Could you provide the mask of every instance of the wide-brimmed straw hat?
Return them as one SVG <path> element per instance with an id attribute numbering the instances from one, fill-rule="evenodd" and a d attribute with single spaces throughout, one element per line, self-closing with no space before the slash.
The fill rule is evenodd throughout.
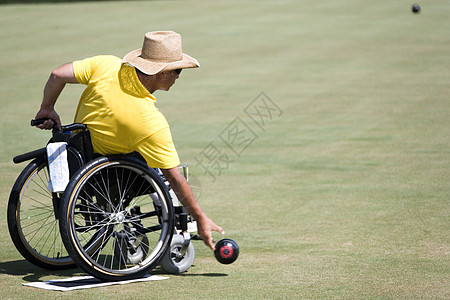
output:
<path id="1" fill-rule="evenodd" d="M 142 49 L 138 49 L 130 52 L 124 56 L 123 61 L 135 67 L 145 74 L 153 75 L 162 71 L 166 71 L 178 69 L 191 68 L 199 67 L 200 65 L 196 59 L 182 52 L 182 46 L 181 37 L 178 33 L 171 31 L 146 32 Z"/>

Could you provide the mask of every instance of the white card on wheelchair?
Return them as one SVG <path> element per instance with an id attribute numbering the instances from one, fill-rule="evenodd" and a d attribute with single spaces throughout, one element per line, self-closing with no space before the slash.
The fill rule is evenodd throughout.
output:
<path id="1" fill-rule="evenodd" d="M 56 142 L 54 143 L 49 143 L 47 146 L 47 152 L 49 172 L 49 180 L 48 187 L 49 191 L 54 192 L 63 192 L 68 184 L 70 177 L 67 155 L 67 143 L 63 142 Z"/>

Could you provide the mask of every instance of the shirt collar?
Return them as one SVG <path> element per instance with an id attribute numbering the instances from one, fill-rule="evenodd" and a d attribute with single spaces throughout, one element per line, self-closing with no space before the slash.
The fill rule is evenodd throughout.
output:
<path id="1" fill-rule="evenodd" d="M 119 83 L 122 90 L 126 93 L 135 97 L 141 98 L 145 98 L 154 102 L 156 102 L 156 98 L 143 86 L 138 77 L 136 71 L 134 67 L 127 64 L 122 64 L 118 74 Z"/>

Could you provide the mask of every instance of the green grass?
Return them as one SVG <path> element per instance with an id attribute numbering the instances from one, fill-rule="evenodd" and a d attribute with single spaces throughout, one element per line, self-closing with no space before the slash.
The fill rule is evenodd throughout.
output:
<path id="1" fill-rule="evenodd" d="M 305 1 L 293 0 L 271 1 L 130 1 L 0 6 L 0 150 L 0 278 L 3 299 L 39 298 L 50 299 L 69 297 L 84 299 L 153 299 L 450 299 L 450 222 L 449 218 L 450 174 L 450 38 L 448 34 L 450 9 L 448 1 L 439 0 L 422 3 L 422 14 L 412 15 L 409 1 Z M 191 174 L 195 175 L 203 209 L 242 247 L 237 263 L 227 266 L 218 264 L 209 250 L 199 242 L 195 244 L 197 254 L 194 266 L 181 276 L 170 276 L 169 280 L 62 293 L 44 291 L 23 287 L 20 283 L 78 275 L 82 271 L 48 272 L 29 265 L 16 251 L 7 233 L 6 212 L 9 190 L 23 166 L 11 163 L 12 156 L 42 146 L 50 135 L 27 126 L 38 110 L 43 87 L 51 70 L 63 63 L 97 54 L 123 55 L 141 46 L 144 32 L 169 29 L 182 33 L 184 51 L 200 60 L 201 69 L 185 71 L 169 93 L 157 92 L 158 106 L 168 118 L 181 159 L 189 163 Z M 236 117 L 240 117 L 258 136 L 239 157 L 228 149 L 219 135 Z M 268 121 L 262 131 L 243 111 L 262 91 L 282 109 L 282 114 Z M 214 180 L 194 161 L 211 141 L 232 161 Z M 68 85 L 56 106 L 64 122 L 71 122 L 81 87 Z"/>

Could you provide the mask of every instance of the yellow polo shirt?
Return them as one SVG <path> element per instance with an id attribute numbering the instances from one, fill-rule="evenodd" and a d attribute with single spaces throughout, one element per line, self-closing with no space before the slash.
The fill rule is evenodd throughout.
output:
<path id="1" fill-rule="evenodd" d="M 73 62 L 74 73 L 78 82 L 87 85 L 79 101 L 75 117 L 75 122 L 83 123 L 87 125 L 91 134 L 92 143 L 95 152 L 103 155 L 110 154 L 128 153 L 136 151 L 143 156 L 150 167 L 167 169 L 179 166 L 179 158 L 173 142 L 169 126 L 165 118 L 154 105 L 156 98 L 141 84 L 133 67 L 123 64 L 121 59 L 114 56 L 104 55 Z"/>

